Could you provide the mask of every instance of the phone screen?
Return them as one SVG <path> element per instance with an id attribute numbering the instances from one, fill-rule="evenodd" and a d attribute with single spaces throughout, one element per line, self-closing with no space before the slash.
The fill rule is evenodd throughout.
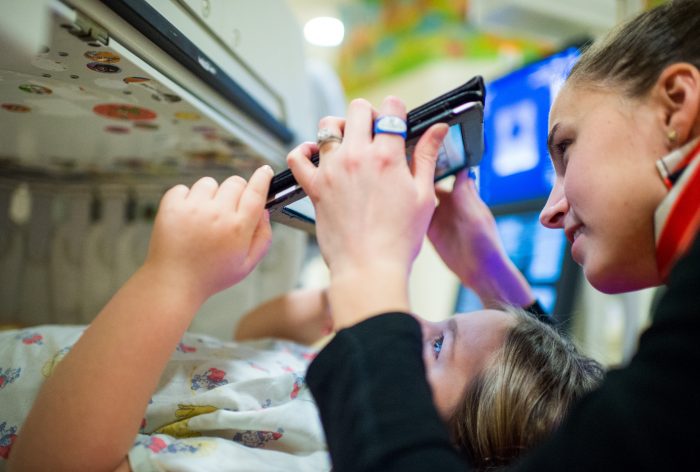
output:
<path id="1" fill-rule="evenodd" d="M 457 172 L 466 167 L 468 163 L 461 123 L 451 125 L 445 138 L 438 152 L 438 157 L 436 165 L 435 178 L 436 182 Z M 313 205 L 307 196 L 284 207 L 282 211 L 288 215 L 311 223 L 315 223 L 315 213 Z M 411 159 L 415 145 L 407 145 L 407 151 L 408 159 Z"/>

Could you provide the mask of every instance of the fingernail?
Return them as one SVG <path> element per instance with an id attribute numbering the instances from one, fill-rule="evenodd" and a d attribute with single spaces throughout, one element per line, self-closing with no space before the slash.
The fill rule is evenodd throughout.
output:
<path id="1" fill-rule="evenodd" d="M 270 165 L 268 165 L 266 164 L 260 167 L 263 169 L 271 175 L 274 175 L 274 172 Z"/>

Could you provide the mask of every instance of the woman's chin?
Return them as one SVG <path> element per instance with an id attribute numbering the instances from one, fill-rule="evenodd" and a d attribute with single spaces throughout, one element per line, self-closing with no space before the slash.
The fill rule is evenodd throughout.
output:
<path id="1" fill-rule="evenodd" d="M 584 264 L 583 267 L 584 276 L 593 287 L 602 292 L 608 294 L 617 294 L 639 290 L 660 285 L 661 281 L 657 270 L 638 270 L 629 266 L 625 267 L 597 267 L 592 264 Z"/>

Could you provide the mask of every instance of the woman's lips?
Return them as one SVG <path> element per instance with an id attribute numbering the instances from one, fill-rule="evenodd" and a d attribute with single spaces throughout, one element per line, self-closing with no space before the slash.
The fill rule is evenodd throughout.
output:
<path id="1" fill-rule="evenodd" d="M 583 228 L 583 224 L 577 224 L 575 225 L 565 229 L 565 233 L 568 240 L 571 244 L 573 244 L 575 240 L 581 233 Z"/>
<path id="2" fill-rule="evenodd" d="M 566 236 L 569 241 L 571 245 L 571 254 L 573 259 L 576 263 L 581 264 L 583 260 L 580 247 L 581 245 L 579 239 L 583 232 L 583 225 L 579 224 L 565 230 Z"/>

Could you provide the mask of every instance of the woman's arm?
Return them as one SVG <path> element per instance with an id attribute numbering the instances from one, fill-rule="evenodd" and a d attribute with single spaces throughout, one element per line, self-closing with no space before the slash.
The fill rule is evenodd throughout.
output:
<path id="1" fill-rule="evenodd" d="M 268 249 L 271 232 L 264 204 L 272 169 L 258 169 L 248 184 L 238 176 L 228 179 L 220 186 L 211 178 L 201 179 L 190 188 L 180 185 L 164 194 L 157 216 L 146 262 L 125 284 L 108 303 L 44 384 L 20 432 L 9 461 L 9 470 L 94 471 L 112 471 L 125 466 L 125 458 L 138 431 L 147 405 L 166 363 L 199 307 L 210 295 L 245 278 Z"/>
<path id="2" fill-rule="evenodd" d="M 325 289 L 298 289 L 281 295 L 261 304 L 243 316 L 237 325 L 234 334 L 234 340 L 246 340 L 272 337 L 291 340 L 303 344 L 311 345 L 332 332 L 332 321 Z"/>

